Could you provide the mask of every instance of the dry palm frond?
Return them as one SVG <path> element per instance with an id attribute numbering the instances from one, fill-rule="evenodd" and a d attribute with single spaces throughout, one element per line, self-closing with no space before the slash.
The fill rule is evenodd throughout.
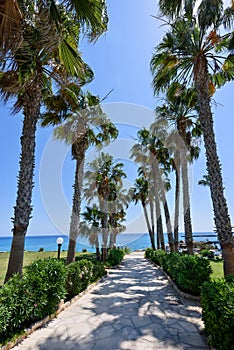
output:
<path id="1" fill-rule="evenodd" d="M 17 38 L 19 34 L 22 21 L 22 15 L 18 5 L 17 1 L 13 0 L 0 0 L 0 45 L 1 49 L 6 50 L 7 50 L 11 47 L 16 45 L 18 40 L 17 39 Z"/>

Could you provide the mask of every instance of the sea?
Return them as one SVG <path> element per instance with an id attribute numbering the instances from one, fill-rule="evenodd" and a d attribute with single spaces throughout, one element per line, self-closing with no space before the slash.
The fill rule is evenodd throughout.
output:
<path id="1" fill-rule="evenodd" d="M 42 248 L 46 251 L 56 251 L 58 247 L 57 246 L 56 240 L 59 236 L 63 238 L 63 243 L 61 249 L 66 251 L 68 248 L 68 243 L 69 239 L 68 235 L 44 235 L 32 236 L 28 235 L 30 236 L 26 236 L 25 243 L 25 251 L 33 251 L 35 252 Z M 128 247 L 132 251 L 145 249 L 151 246 L 150 244 L 149 233 L 122 233 L 117 236 L 117 240 L 116 245 L 122 247 Z M 81 252 L 85 249 L 89 252 L 95 252 L 95 247 L 90 246 L 89 242 L 86 238 L 82 237 L 78 237 L 77 241 L 76 250 L 77 252 Z M 194 241 L 216 241 L 216 235 L 212 232 L 194 232 Z M 12 237 L 0 237 L 0 252 L 6 252 L 10 251 Z M 180 240 L 184 240 L 184 233 L 180 233 Z M 165 242 L 167 242 L 166 235 L 165 236 Z"/>

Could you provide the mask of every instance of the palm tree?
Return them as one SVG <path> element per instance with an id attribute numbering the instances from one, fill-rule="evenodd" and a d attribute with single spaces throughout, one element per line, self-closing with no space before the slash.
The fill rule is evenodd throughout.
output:
<path id="1" fill-rule="evenodd" d="M 174 146 L 175 158 L 173 164 L 173 168 L 176 171 L 175 210 L 178 211 L 178 196 L 180 180 L 179 178 L 180 172 L 180 166 L 181 168 L 182 182 L 184 219 L 185 239 L 188 251 L 189 254 L 193 254 L 193 245 L 192 226 L 190 210 L 189 180 L 188 175 L 188 163 L 198 157 L 199 152 L 199 148 L 197 145 L 197 139 L 201 134 L 200 125 L 198 124 L 196 107 L 197 101 L 196 95 L 192 89 L 185 89 L 185 87 L 176 82 L 171 85 L 167 92 L 164 104 L 156 108 L 156 114 L 158 118 L 166 118 L 175 128 L 175 132 L 172 132 L 167 141 L 170 146 Z M 176 229 L 176 243 L 178 246 L 178 225 L 176 221 L 175 227 Z M 177 220 L 178 215 L 175 215 L 175 220 Z"/>
<path id="2" fill-rule="evenodd" d="M 151 224 L 151 229 L 154 233 L 154 229 L 153 206 L 152 202 L 154 201 L 155 205 L 156 229 L 157 249 L 161 245 L 161 249 L 165 249 L 162 218 L 159 191 L 158 187 L 155 187 L 154 181 L 152 177 L 152 168 L 150 163 L 150 159 L 147 142 L 145 140 L 146 137 L 147 139 L 148 131 L 146 133 L 143 129 L 138 132 L 136 143 L 132 146 L 131 151 L 131 157 L 139 166 L 140 171 L 143 176 L 147 179 L 149 187 L 150 204 Z"/>
<path id="3" fill-rule="evenodd" d="M 211 75 L 216 72 L 216 83 L 219 77 L 228 77 L 230 80 L 233 76 L 233 55 L 227 55 L 225 49 L 228 44 L 229 34 L 223 36 L 219 34 L 218 28 L 221 18 L 221 14 L 220 9 L 223 2 L 216 2 L 210 14 L 208 10 L 205 6 L 208 2 L 202 1 L 198 13 L 198 17 L 191 16 L 182 18 L 177 18 L 175 22 L 171 24 L 171 30 L 166 33 L 161 43 L 157 46 L 151 62 L 151 68 L 153 75 L 153 82 L 154 92 L 157 96 L 158 91 L 165 91 L 173 81 L 178 81 L 184 84 L 195 87 L 197 95 L 199 120 L 203 136 L 206 154 L 207 169 L 210 180 L 210 186 L 214 212 L 214 218 L 224 259 L 224 274 L 234 274 L 234 240 L 232 234 L 232 229 L 225 196 L 220 161 L 218 156 L 213 125 L 213 118 L 211 108 L 211 95 L 214 90 Z"/>
<path id="4" fill-rule="evenodd" d="M 43 120 L 42 125 L 55 125 L 64 120 L 64 123 L 56 128 L 54 132 L 56 138 L 65 141 L 67 144 L 72 145 L 72 156 L 76 163 L 75 178 L 73 188 L 74 188 L 72 210 L 70 225 L 69 240 L 67 259 L 67 265 L 75 260 L 76 246 L 76 242 L 79 231 L 80 214 L 82 191 L 84 171 L 85 154 L 90 145 L 102 146 L 107 145 L 110 141 L 118 136 L 118 130 L 109 120 L 102 110 L 99 97 L 93 96 L 90 92 L 82 93 L 79 86 L 71 83 L 69 88 L 61 89 L 60 93 L 55 96 L 51 97 L 47 100 L 48 112 L 42 115 Z"/>
<path id="5" fill-rule="evenodd" d="M 86 211 L 82 213 L 82 217 L 83 216 L 85 221 L 80 223 L 79 231 L 79 235 L 87 237 L 89 240 L 90 244 L 96 248 L 96 256 L 97 260 L 100 260 L 100 254 L 99 239 L 98 235 L 101 230 L 101 224 L 103 217 L 103 213 L 98 209 L 96 205 L 91 206 L 93 207 L 86 206 Z M 88 223 L 89 225 L 86 224 Z"/>
<path id="6" fill-rule="evenodd" d="M 1 61 L 0 87 L 5 101 L 13 95 L 18 96 L 14 109 L 17 113 L 22 109 L 24 117 L 21 145 L 20 165 L 16 205 L 14 209 L 13 228 L 13 237 L 8 267 L 5 280 L 6 282 L 13 273 L 22 273 L 25 237 L 31 216 L 32 210 L 31 204 L 33 184 L 33 177 L 35 162 L 35 139 L 37 123 L 39 118 L 43 94 L 50 86 L 52 77 L 59 81 L 66 80 L 66 75 L 74 76 L 85 82 L 88 70 L 77 51 L 77 38 L 81 29 L 90 26 L 85 18 L 78 23 L 74 22 L 72 17 L 61 4 L 56 10 L 61 22 L 58 29 L 58 23 L 52 22 L 48 14 L 48 8 L 53 2 L 32 2 L 27 4 L 20 1 L 14 3 L 21 18 L 14 23 L 21 25 L 19 32 L 20 38 L 19 45 L 8 46 L 6 37 L 7 25 L 10 25 L 11 21 L 4 22 L 5 17 L 1 15 L 0 36 L 5 40 L 1 52 L 6 59 Z M 16 31 L 13 27 L 12 32 L 13 38 L 10 43 L 14 41 Z M 2 4 L 6 10 L 7 1 Z"/>
<path id="7" fill-rule="evenodd" d="M 62 5 L 67 14 L 73 15 L 74 23 L 70 28 L 71 32 L 77 24 L 91 40 L 97 39 L 101 34 L 107 30 L 108 19 L 106 1 L 104 0 L 80 0 L 63 0 Z M 18 45 L 17 40 L 22 29 L 24 19 L 38 7 L 42 5 L 40 1 L 34 0 L 36 1 L 27 2 L 23 0 L 14 0 L 10 2 L 7 0 L 2 0 L 0 6 L 0 44 L 1 42 L 0 50 L 5 53 L 9 50 L 14 49 Z M 57 31 L 60 32 L 63 30 L 64 18 L 59 11 L 60 3 L 53 0 L 43 2 L 44 10 L 44 15 L 48 17 L 56 26 Z"/>
<path id="8" fill-rule="evenodd" d="M 125 188 L 123 188 L 123 184 L 121 183 L 118 185 L 112 186 L 109 198 L 109 223 L 110 231 L 109 248 L 112 248 L 116 243 L 116 239 L 118 234 L 124 231 L 126 228 L 123 224 L 124 220 L 125 222 L 126 210 L 131 200 L 129 194 Z"/>
<path id="9" fill-rule="evenodd" d="M 141 174 L 135 181 L 134 185 L 131 189 L 131 193 L 132 199 L 135 203 L 136 204 L 139 202 L 141 202 L 147 227 L 150 238 L 151 244 L 152 249 L 155 250 L 155 239 L 154 234 L 150 221 L 148 214 L 147 207 L 148 202 L 149 204 L 149 187 L 148 182 L 144 174 Z"/>
<path id="10" fill-rule="evenodd" d="M 109 248 L 113 248 L 116 244 L 116 241 L 117 235 L 126 230 L 126 226 L 123 225 L 124 220 L 125 222 L 126 211 L 122 208 L 121 210 L 114 212 L 110 212 L 109 221 L 109 225 L 111 230 L 110 235 Z"/>
<path id="11" fill-rule="evenodd" d="M 169 189 L 169 184 L 167 175 L 170 168 L 170 163 L 168 151 L 159 138 L 159 137 L 163 138 L 165 137 L 163 128 L 159 127 L 157 132 L 152 133 L 148 130 L 144 128 L 138 132 L 138 143 L 132 147 L 132 158 L 135 158 L 135 161 L 139 161 L 143 160 L 143 166 L 144 168 L 147 161 L 150 168 L 152 179 L 154 183 L 154 190 L 155 200 L 159 202 L 155 202 L 156 206 L 157 224 L 157 231 L 159 228 L 159 237 L 163 238 L 162 227 L 161 223 L 157 220 L 161 218 L 160 212 L 160 201 L 162 202 L 164 210 L 166 222 L 168 236 L 168 240 L 170 248 L 173 252 L 174 248 L 174 240 L 173 238 L 171 221 L 167 199 L 165 193 L 165 191 Z M 141 148 L 142 152 L 138 153 Z"/>
<path id="12" fill-rule="evenodd" d="M 103 212 L 102 229 L 103 261 L 107 260 L 107 252 L 109 232 L 109 222 L 108 218 L 110 209 L 112 204 L 118 197 L 118 192 L 122 185 L 122 180 L 127 177 L 123 169 L 123 163 L 115 163 L 112 155 L 101 152 L 100 156 L 93 161 L 88 164 L 89 170 L 85 174 L 86 182 L 86 186 L 84 190 L 84 196 L 90 203 L 94 198 L 98 199 L 99 203 L 100 211 Z"/>

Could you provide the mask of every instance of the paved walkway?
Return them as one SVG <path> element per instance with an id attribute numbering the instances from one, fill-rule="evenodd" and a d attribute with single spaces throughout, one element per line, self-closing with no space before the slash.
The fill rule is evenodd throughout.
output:
<path id="1" fill-rule="evenodd" d="M 133 253 L 126 257 L 120 268 L 110 271 L 109 276 L 80 298 L 71 306 L 65 310 L 47 325 L 32 334 L 13 350 L 117 350 L 121 349 L 134 350 L 158 350 L 180 349 L 188 350 L 209 349 L 205 341 L 199 333 L 203 326 L 201 319 L 201 310 L 195 302 L 185 300 L 178 296 L 159 269 L 153 266 L 143 258 L 143 253 Z"/>

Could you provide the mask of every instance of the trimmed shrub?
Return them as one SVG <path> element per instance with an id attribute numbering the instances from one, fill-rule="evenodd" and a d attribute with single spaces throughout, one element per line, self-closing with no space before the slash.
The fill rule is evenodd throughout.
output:
<path id="1" fill-rule="evenodd" d="M 38 260 L 29 266 L 27 268 L 25 273 L 22 277 L 18 275 L 14 275 L 0 290 L 0 336 L 1 342 L 5 340 L 27 327 L 34 322 L 43 318 L 55 312 L 59 302 L 65 295 L 65 267 L 63 262 L 59 260 L 50 258 L 48 259 Z"/>
<path id="2" fill-rule="evenodd" d="M 201 289 L 202 284 L 207 281 L 210 281 L 210 277 L 212 270 L 209 261 L 196 255 L 190 256 L 192 255 L 184 255 L 182 254 L 179 258 L 176 267 L 175 277 L 175 281 L 179 288 L 189 293 L 196 295 L 200 295 Z"/>
<path id="3" fill-rule="evenodd" d="M 147 248 L 145 252 L 145 257 L 153 262 L 158 265 L 161 266 L 163 265 L 166 258 L 168 254 L 163 250 L 154 250 L 151 248 Z"/>
<path id="4" fill-rule="evenodd" d="M 62 299 L 65 297 L 66 290 L 65 289 L 65 266 L 63 261 L 53 258 L 49 258 L 45 259 L 37 260 L 27 267 L 26 268 L 27 290 L 28 293 L 33 296 L 35 307 L 35 318 L 38 319 L 42 318 L 55 312 L 60 301 Z"/>
<path id="5" fill-rule="evenodd" d="M 111 266 L 113 266 L 117 265 L 123 260 L 125 253 L 123 249 L 115 248 L 111 248 L 108 252 L 108 257 L 107 261 L 109 262 Z"/>
<path id="6" fill-rule="evenodd" d="M 93 274 L 93 266 L 92 262 L 91 262 L 86 259 L 82 259 L 80 260 L 72 263 L 66 266 L 66 288 L 67 294 L 66 299 L 68 300 L 79 294 L 82 291 L 87 288 L 88 284 L 91 282 Z"/>
<path id="7" fill-rule="evenodd" d="M 151 248 L 146 248 L 145 251 L 145 257 L 146 259 L 150 259 L 151 257 L 151 255 L 153 251 Z"/>
<path id="8" fill-rule="evenodd" d="M 178 253 L 167 253 L 162 250 L 158 250 L 154 251 L 150 249 L 146 251 L 146 257 L 150 257 L 150 260 L 162 267 L 165 272 L 171 277 L 179 288 L 184 291 L 190 293 L 194 295 L 200 295 L 200 289 L 203 283 L 210 280 L 210 275 L 212 271 L 209 261 L 196 255 L 191 256 L 186 254 Z"/>
<path id="9" fill-rule="evenodd" d="M 202 317 L 205 325 L 205 330 L 208 336 L 210 344 L 218 350 L 234 350 L 234 282 L 233 278 L 230 278 L 230 282 L 225 281 L 225 279 L 221 279 L 210 282 L 204 283 L 201 292 Z"/>
<path id="10" fill-rule="evenodd" d="M 96 281 L 102 277 L 106 275 L 106 272 L 104 264 L 101 262 L 95 262 L 97 263 L 93 264 L 93 271 L 92 275 L 91 282 L 95 282 Z"/>

